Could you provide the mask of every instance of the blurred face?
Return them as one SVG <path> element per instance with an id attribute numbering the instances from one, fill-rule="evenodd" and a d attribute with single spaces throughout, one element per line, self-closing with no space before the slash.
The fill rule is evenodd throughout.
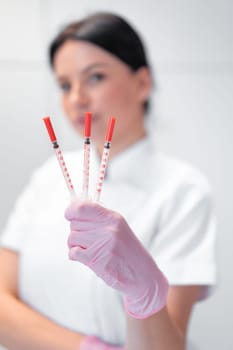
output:
<path id="1" fill-rule="evenodd" d="M 150 85 L 148 82 L 148 72 L 145 68 L 139 69 L 136 73 L 131 71 L 129 67 L 114 56 L 99 47 L 87 42 L 79 41 L 66 41 L 58 50 L 55 56 L 54 65 L 55 74 L 62 93 L 62 102 L 65 112 L 71 123 L 78 133 L 83 136 L 85 112 L 89 111 L 92 112 L 92 130 L 93 138 L 97 142 L 103 143 L 106 133 L 107 121 L 111 115 L 117 118 L 114 134 L 114 139 L 120 139 L 129 137 L 130 133 L 139 133 L 144 130 L 143 121 L 143 103 L 147 98 L 150 92 Z"/>

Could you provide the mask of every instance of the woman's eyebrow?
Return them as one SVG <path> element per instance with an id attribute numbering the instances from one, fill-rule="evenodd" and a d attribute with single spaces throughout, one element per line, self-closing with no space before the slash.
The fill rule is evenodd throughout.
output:
<path id="1" fill-rule="evenodd" d="M 98 68 L 102 68 L 109 67 L 109 64 L 107 63 L 95 63 L 91 64 L 83 69 L 81 72 L 81 73 L 85 73 L 93 69 Z"/>

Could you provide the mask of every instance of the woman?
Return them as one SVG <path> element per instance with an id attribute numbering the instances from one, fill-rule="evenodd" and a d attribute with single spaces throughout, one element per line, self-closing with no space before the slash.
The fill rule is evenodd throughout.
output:
<path id="1" fill-rule="evenodd" d="M 55 159 L 50 159 L 34 175 L 31 182 L 19 200 L 2 237 L 0 257 L 0 310 L 0 343 L 11 349 L 57 349 L 109 349 L 119 348 L 139 350 L 181 350 L 185 349 L 188 324 L 194 304 L 208 295 L 211 287 L 215 282 L 214 238 L 215 234 L 215 220 L 212 212 L 211 193 L 207 180 L 190 165 L 157 152 L 145 128 L 145 115 L 149 106 L 149 98 L 152 87 L 152 76 L 143 45 L 137 33 L 125 20 L 113 14 L 98 13 L 67 26 L 53 41 L 50 48 L 50 61 L 62 93 L 63 108 L 71 124 L 79 134 L 83 135 L 85 111 L 93 112 L 93 140 L 90 194 L 94 191 L 108 118 L 111 114 L 117 118 L 109 164 L 101 200 L 103 205 L 94 202 L 77 200 L 69 204 L 64 184 Z M 71 152 L 65 156 L 71 175 L 81 189 L 82 169 L 82 152 Z M 70 261 L 67 257 L 67 237 Z M 70 223 L 70 235 L 67 223 L 67 219 Z"/>

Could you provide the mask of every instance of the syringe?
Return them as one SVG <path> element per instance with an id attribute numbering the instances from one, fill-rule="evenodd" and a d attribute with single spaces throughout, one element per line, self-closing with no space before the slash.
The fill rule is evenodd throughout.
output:
<path id="1" fill-rule="evenodd" d="M 53 145 L 54 150 L 59 164 L 66 183 L 68 189 L 70 193 L 71 199 L 72 199 L 76 198 L 76 194 L 73 186 L 71 180 L 70 176 L 67 169 L 63 155 L 59 145 L 58 144 L 57 140 L 51 121 L 49 116 L 43 118 L 48 134 Z"/>
<path id="2" fill-rule="evenodd" d="M 99 176 L 97 184 L 95 196 L 95 200 L 98 201 L 100 200 L 101 190 L 102 192 L 103 181 L 105 176 L 107 165 L 109 155 L 110 151 L 112 137 L 115 124 L 117 118 L 111 117 L 109 121 L 107 132 L 105 140 L 104 147 L 102 155 L 101 163 L 100 165 Z"/>
<path id="3" fill-rule="evenodd" d="M 91 134 L 91 120 L 92 114 L 91 112 L 87 112 L 85 116 L 85 129 L 84 148 L 84 155 L 83 174 L 83 179 L 82 196 L 85 200 L 86 199 L 88 198 L 89 180 L 89 174 L 90 158 L 90 154 Z"/>

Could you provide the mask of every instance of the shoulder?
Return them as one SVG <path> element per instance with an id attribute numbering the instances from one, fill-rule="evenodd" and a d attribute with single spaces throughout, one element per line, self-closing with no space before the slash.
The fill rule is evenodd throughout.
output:
<path id="1" fill-rule="evenodd" d="M 196 166 L 184 160 L 162 153 L 158 153 L 155 158 L 155 174 L 158 178 L 160 183 L 169 190 L 174 193 L 181 192 L 186 192 L 190 190 L 194 190 L 202 192 L 207 194 L 212 192 L 212 187 L 208 179 L 204 173 Z"/>

